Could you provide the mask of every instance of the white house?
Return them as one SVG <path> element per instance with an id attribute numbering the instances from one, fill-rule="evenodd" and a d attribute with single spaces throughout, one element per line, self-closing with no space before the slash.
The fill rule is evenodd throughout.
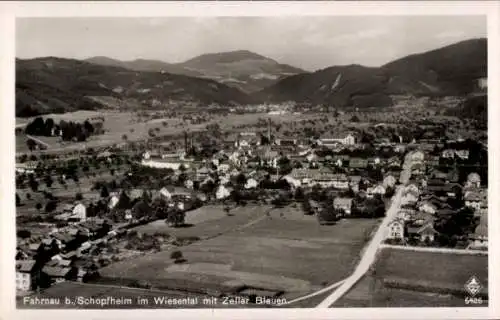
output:
<path id="1" fill-rule="evenodd" d="M 394 220 L 388 224 L 388 233 L 386 238 L 389 239 L 404 240 L 404 221 L 400 219 L 396 219 Z"/>
<path id="2" fill-rule="evenodd" d="M 245 185 L 245 189 L 253 189 L 257 187 L 258 186 L 258 182 L 254 179 L 253 178 L 249 178 L 249 180 L 248 178 Z"/>
<path id="3" fill-rule="evenodd" d="M 113 209 L 118 203 L 119 201 L 119 197 L 115 195 L 111 197 L 108 203 L 108 207 L 109 209 Z"/>
<path id="4" fill-rule="evenodd" d="M 184 186 L 188 189 L 192 189 L 194 188 L 194 184 L 192 180 L 188 179 L 184 182 Z"/>
<path id="5" fill-rule="evenodd" d="M 36 285 L 38 281 L 39 275 L 35 270 L 35 264 L 36 264 L 35 260 L 21 260 L 16 262 L 16 289 L 22 291 L 29 291 L 33 289 Z"/>
<path id="6" fill-rule="evenodd" d="M 229 191 L 225 186 L 221 185 L 217 188 L 216 193 L 216 199 L 224 199 L 230 196 L 230 192 Z"/>
<path id="7" fill-rule="evenodd" d="M 79 219 L 82 222 L 86 220 L 86 208 L 81 202 L 74 207 L 72 212 L 73 214 L 73 218 Z"/>
<path id="8" fill-rule="evenodd" d="M 386 190 L 386 188 L 382 185 L 378 185 L 373 187 L 368 187 L 366 191 L 367 193 L 367 197 L 369 197 L 370 198 L 376 196 L 374 195 L 379 195 L 383 196 L 385 194 Z"/>

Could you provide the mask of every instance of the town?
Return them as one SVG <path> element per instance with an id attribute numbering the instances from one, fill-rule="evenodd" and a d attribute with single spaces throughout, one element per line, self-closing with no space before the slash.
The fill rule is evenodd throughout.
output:
<path id="1" fill-rule="evenodd" d="M 353 17 L 220 17 L 43 19 L 20 19 L 16 27 L 15 134 L 15 275 L 17 308 L 121 309 L 146 308 L 308 308 L 491 307 L 488 270 L 491 239 L 488 235 L 489 189 L 487 38 L 485 16 L 373 16 Z M 78 41 L 61 40 L 69 35 Z"/>

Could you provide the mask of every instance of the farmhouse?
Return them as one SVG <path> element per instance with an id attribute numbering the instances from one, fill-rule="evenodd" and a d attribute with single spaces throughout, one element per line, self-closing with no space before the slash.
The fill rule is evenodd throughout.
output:
<path id="1" fill-rule="evenodd" d="M 480 188 L 481 183 L 481 179 L 478 173 L 470 173 L 467 178 L 466 185 L 467 188 Z"/>
<path id="2" fill-rule="evenodd" d="M 58 267 L 44 266 L 41 273 L 48 277 L 53 281 L 57 283 L 62 282 L 66 280 L 70 280 L 71 274 L 71 268 L 67 267 Z"/>
<path id="3" fill-rule="evenodd" d="M 36 260 L 22 260 L 20 261 L 16 261 L 16 289 L 22 291 L 28 291 L 32 290 L 36 288 L 39 280 L 40 275 L 36 268 Z"/>
<path id="4" fill-rule="evenodd" d="M 333 202 L 333 205 L 334 209 L 339 209 L 344 211 L 345 215 L 350 215 L 351 213 L 351 211 L 353 200 L 352 198 L 335 198 Z"/>
<path id="5" fill-rule="evenodd" d="M 471 249 L 484 249 L 488 248 L 488 226 L 487 215 L 483 215 L 485 216 L 482 216 L 480 222 L 472 235 L 469 235 L 469 242 L 470 240 L 469 247 Z"/>
<path id="6" fill-rule="evenodd" d="M 354 169 L 366 169 L 368 166 L 368 160 L 360 158 L 351 158 L 349 161 L 349 168 Z"/>
<path id="7" fill-rule="evenodd" d="M 429 223 L 426 223 L 421 226 L 410 226 L 407 228 L 409 237 L 416 239 L 417 239 L 422 242 L 433 242 L 436 234 L 437 234 L 437 232 L 434 228 L 432 222 L 427 222 Z"/>
<path id="8" fill-rule="evenodd" d="M 467 191 L 464 197 L 465 202 L 465 206 L 473 209 L 477 211 L 480 210 L 483 199 L 484 198 L 480 193 L 472 191 Z"/>

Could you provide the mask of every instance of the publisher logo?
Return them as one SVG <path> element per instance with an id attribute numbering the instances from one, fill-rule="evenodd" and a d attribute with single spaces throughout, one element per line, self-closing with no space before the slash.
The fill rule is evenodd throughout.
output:
<path id="1" fill-rule="evenodd" d="M 481 297 L 476 297 L 481 290 L 482 286 L 476 276 L 472 276 L 465 284 L 464 287 L 469 296 L 465 297 L 465 304 L 468 305 L 479 305 L 483 304 L 483 301 Z"/>
<path id="2" fill-rule="evenodd" d="M 473 297 L 477 295 L 480 291 L 482 288 L 482 286 L 477 277 L 473 276 L 466 282 L 465 286 L 465 290 Z"/>

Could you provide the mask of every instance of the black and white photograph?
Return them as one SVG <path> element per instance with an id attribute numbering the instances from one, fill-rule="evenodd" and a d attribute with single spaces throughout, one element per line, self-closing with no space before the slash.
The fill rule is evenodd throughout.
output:
<path id="1" fill-rule="evenodd" d="M 15 17 L 15 91 L 11 135 L 15 141 L 15 168 L 10 168 L 15 184 L 15 231 L 11 261 L 15 268 L 15 309 L 52 309 L 265 309 L 462 308 L 487 308 L 493 304 L 489 293 L 488 180 L 488 15 L 434 15 L 337 15 L 333 12 L 319 16 L 256 15 L 168 16 L 141 17 L 137 16 Z"/>

